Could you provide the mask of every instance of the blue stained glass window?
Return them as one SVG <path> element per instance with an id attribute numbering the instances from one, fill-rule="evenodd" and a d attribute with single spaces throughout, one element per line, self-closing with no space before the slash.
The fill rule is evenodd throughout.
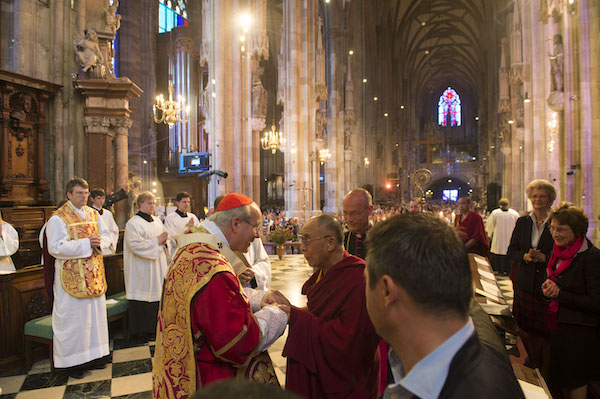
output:
<path id="1" fill-rule="evenodd" d="M 186 18 L 187 14 L 184 3 L 182 2 L 175 6 L 175 9 L 169 8 L 173 6 L 171 2 L 167 0 L 166 5 L 162 0 L 159 3 L 159 33 L 163 33 L 171 31 L 174 27 L 181 26 L 188 26 L 188 22 Z"/>
<path id="2" fill-rule="evenodd" d="M 438 104 L 438 124 L 441 126 L 461 126 L 461 100 L 457 92 L 449 86 L 440 97 Z"/>

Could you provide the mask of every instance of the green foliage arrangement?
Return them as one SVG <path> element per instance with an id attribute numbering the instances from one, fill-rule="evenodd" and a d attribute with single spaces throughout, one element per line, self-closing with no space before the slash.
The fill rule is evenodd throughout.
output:
<path id="1" fill-rule="evenodd" d="M 293 239 L 293 234 L 290 229 L 278 226 L 268 234 L 269 241 L 278 244 L 282 244 Z"/>

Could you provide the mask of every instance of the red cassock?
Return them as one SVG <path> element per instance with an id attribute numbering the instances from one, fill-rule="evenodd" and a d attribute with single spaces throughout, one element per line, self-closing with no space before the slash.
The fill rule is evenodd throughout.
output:
<path id="1" fill-rule="evenodd" d="M 458 214 L 455 219 L 455 225 L 461 234 L 461 237 L 465 243 L 472 239 L 476 240 L 476 245 L 468 249 L 468 253 L 475 253 L 485 257 L 489 257 L 489 245 L 482 218 L 477 212 L 470 211 L 464 221 L 460 222 L 462 215 Z"/>
<path id="2" fill-rule="evenodd" d="M 212 278 L 201 293 L 197 294 L 192 303 L 191 315 L 192 333 L 195 338 L 195 346 L 201 348 L 195 354 L 196 366 L 203 387 L 217 380 L 235 377 L 238 365 L 245 364 L 253 354 L 262 338 L 260 328 L 252 314 L 250 306 L 240 294 L 239 282 L 233 273 L 219 273 Z"/>
<path id="3" fill-rule="evenodd" d="M 262 333 L 246 297 L 228 260 L 215 248 L 203 243 L 191 243 L 177 252 L 166 276 L 158 319 L 156 347 L 153 364 L 153 398 L 158 399 L 185 399 L 194 392 L 215 381 L 227 378 L 246 378 L 265 383 L 278 384 L 272 364 L 266 352 L 256 353 L 262 338 Z"/>
<path id="4" fill-rule="evenodd" d="M 330 269 L 318 282 L 319 270 L 302 287 L 302 293 L 307 295 L 307 308 L 301 309 L 292 307 L 290 317 L 290 328 L 283 354 L 287 358 L 286 381 L 286 389 L 308 398 L 373 398 L 377 396 L 379 365 L 379 358 L 377 347 L 380 341 L 370 320 L 367 312 L 365 294 L 364 260 L 345 252 L 344 259 Z"/>

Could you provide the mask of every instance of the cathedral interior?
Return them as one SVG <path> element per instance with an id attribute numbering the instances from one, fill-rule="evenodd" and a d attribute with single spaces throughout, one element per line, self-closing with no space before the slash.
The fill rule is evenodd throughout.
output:
<path id="1" fill-rule="evenodd" d="M 217 195 L 233 191 L 249 194 L 261 207 L 276 206 L 303 219 L 321 211 L 338 213 L 344 193 L 356 186 L 369 188 L 378 204 L 394 204 L 421 195 L 436 200 L 466 195 L 493 207 L 501 196 L 509 198 L 514 209 L 527 210 L 526 184 L 537 177 L 549 180 L 558 188 L 558 198 L 584 207 L 594 228 L 599 211 L 597 162 L 592 155 L 599 144 L 598 3 L 590 0 L 477 0 L 453 2 L 445 0 L 319 0 L 294 1 L 268 0 L 222 1 L 151 0 L 127 1 L 106 0 L 78 1 L 2 0 L 1 19 L 2 40 L 1 55 L 2 160 L 0 200 L 4 207 L 56 205 L 64 196 L 64 183 L 73 176 L 81 176 L 109 193 L 152 190 L 161 206 L 171 204 L 175 195 L 184 189 L 192 193 L 194 211 L 202 216 Z M 123 201 L 115 205 L 119 226 L 127 220 L 128 205 Z"/>
<path id="2" fill-rule="evenodd" d="M 504 196 L 519 213 L 531 209 L 524 187 L 534 179 L 548 179 L 557 189 L 558 201 L 568 201 L 583 208 L 590 219 L 589 238 L 600 244 L 600 157 L 592 155 L 600 153 L 600 1 L 591 0 L 0 0 L 0 206 L 3 218 L 17 227 L 22 247 L 14 258 L 18 270 L 39 264 L 38 230 L 65 197 L 65 183 L 77 175 L 112 195 L 117 223 L 122 230 L 133 211 L 132 196 L 148 190 L 157 196 L 157 214 L 173 204 L 177 193 L 186 191 L 192 194 L 192 211 L 202 218 L 217 196 L 231 192 L 247 194 L 262 208 L 277 207 L 302 221 L 320 212 L 341 213 L 343 195 L 355 187 L 368 188 L 377 204 L 395 206 L 416 196 L 443 202 L 467 195 L 491 211 Z M 0 310 L 13 303 L 28 310 L 0 320 L 0 331 L 11 331 L 0 345 L 0 371 L 13 369 L 21 360 L 22 322 L 49 312 L 39 268 L 0 279 Z M 107 261 L 107 280 L 119 266 Z"/>

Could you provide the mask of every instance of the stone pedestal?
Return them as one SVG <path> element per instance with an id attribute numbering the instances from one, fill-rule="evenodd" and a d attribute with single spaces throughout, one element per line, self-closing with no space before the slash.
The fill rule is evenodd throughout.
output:
<path id="1" fill-rule="evenodd" d="M 94 79 L 74 81 L 74 86 L 85 98 L 85 126 L 88 140 L 87 175 L 87 180 L 91 189 L 99 187 L 105 189 L 108 194 L 123 189 L 128 190 L 128 130 L 132 124 L 130 117 L 129 101 L 133 98 L 140 96 L 142 90 L 127 78 L 118 78 L 109 80 Z M 124 200 L 115 205 L 117 225 L 123 229 L 127 219 L 127 205 Z"/>

